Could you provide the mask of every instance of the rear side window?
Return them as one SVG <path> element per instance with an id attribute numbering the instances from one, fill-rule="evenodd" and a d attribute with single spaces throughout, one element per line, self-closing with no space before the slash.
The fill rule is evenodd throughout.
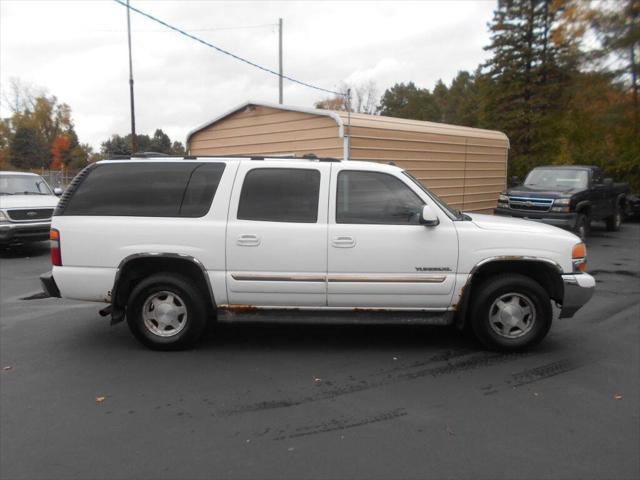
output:
<path id="1" fill-rule="evenodd" d="M 273 168 L 259 168 L 249 171 L 245 177 L 240 196 L 237 218 L 241 220 L 248 220 L 278 222 L 317 223 L 320 182 L 320 174 L 319 170 L 305 169 Z"/>
<path id="2" fill-rule="evenodd" d="M 126 216 L 171 217 L 199 217 L 205 215 L 209 209 L 225 167 L 223 163 L 164 162 L 162 163 L 122 162 L 110 164 L 100 164 L 90 171 L 71 196 L 60 214 L 65 215 Z"/>
<path id="3" fill-rule="evenodd" d="M 419 224 L 420 215 L 424 202 L 404 183 L 392 175 L 377 172 L 355 171 L 343 171 L 338 174 L 336 217 L 336 222 L 344 224 L 375 224 L 398 225 L 415 225 Z"/>

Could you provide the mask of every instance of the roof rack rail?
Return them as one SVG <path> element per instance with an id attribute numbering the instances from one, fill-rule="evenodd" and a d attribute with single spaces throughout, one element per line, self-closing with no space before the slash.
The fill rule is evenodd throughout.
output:
<path id="1" fill-rule="evenodd" d="M 309 154 L 304 154 L 301 158 L 309 160 L 313 160 L 321 162 L 340 162 L 341 160 L 331 157 L 318 157 L 316 154 L 312 153 L 307 153 Z"/>
<path id="2" fill-rule="evenodd" d="M 131 158 L 142 158 L 161 157 L 167 157 L 171 156 L 165 153 L 149 151 L 144 151 L 146 152 L 136 152 L 135 154 L 131 155 Z"/>
<path id="3" fill-rule="evenodd" d="M 133 155 L 122 155 L 118 154 L 109 156 L 109 160 L 137 159 L 154 158 L 160 157 L 165 158 L 171 158 L 189 160 L 195 160 L 199 158 L 207 159 L 228 158 L 258 160 L 280 159 L 285 160 L 308 160 L 322 162 L 340 162 L 343 160 L 332 157 L 319 157 L 315 154 L 311 153 L 305 154 L 301 157 L 286 155 L 255 155 L 247 154 L 239 155 L 235 154 L 227 155 L 201 155 L 197 154 L 173 155 L 156 152 L 139 152 Z"/>

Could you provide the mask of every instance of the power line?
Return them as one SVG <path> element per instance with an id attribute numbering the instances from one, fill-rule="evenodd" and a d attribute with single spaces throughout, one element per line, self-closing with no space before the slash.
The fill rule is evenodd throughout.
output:
<path id="1" fill-rule="evenodd" d="M 254 67 L 276 76 L 280 77 L 279 73 L 266 67 L 262 66 L 244 58 L 232 53 L 184 31 L 165 22 L 149 14 L 129 5 L 122 0 L 113 0 L 117 3 L 139 14 L 164 26 L 179 33 L 200 43 L 216 50 L 235 59 Z M 344 96 L 344 94 L 307 83 L 285 75 L 282 75 L 283 78 L 297 84 L 320 91 L 340 96 Z"/>
<path id="2" fill-rule="evenodd" d="M 253 29 L 269 27 L 277 27 L 279 24 L 272 23 L 270 24 L 251 25 L 239 26 L 218 27 L 208 28 L 192 28 L 186 29 L 192 32 L 206 32 L 223 31 L 236 30 Z M 150 30 L 132 30 L 136 33 L 168 33 L 166 29 L 152 29 Z M 123 32 L 127 30 L 111 29 L 92 29 L 89 31 L 96 32 Z"/>

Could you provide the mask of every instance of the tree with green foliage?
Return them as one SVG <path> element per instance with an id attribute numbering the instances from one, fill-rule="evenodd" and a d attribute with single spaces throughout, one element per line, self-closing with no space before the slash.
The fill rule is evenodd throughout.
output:
<path id="1" fill-rule="evenodd" d="M 9 157 L 13 166 L 20 169 L 43 168 L 48 166 L 49 153 L 47 147 L 42 138 L 39 131 L 35 127 L 31 126 L 22 125 L 17 127 L 11 138 L 9 145 Z"/>
<path id="2" fill-rule="evenodd" d="M 491 43 L 485 48 L 492 52 L 492 58 L 485 64 L 484 73 L 488 78 L 486 97 L 486 126 L 503 130 L 511 139 L 512 149 L 510 153 L 512 173 L 522 175 L 535 166 L 549 162 L 558 152 L 558 140 L 560 133 L 556 127 L 568 104 L 567 88 L 577 73 L 579 53 L 575 39 L 560 33 L 566 31 L 563 27 L 565 3 L 551 0 L 500 0 L 490 25 Z"/>
<path id="3" fill-rule="evenodd" d="M 172 154 L 172 144 L 171 140 L 168 135 L 164 133 L 161 129 L 156 129 L 153 136 L 150 140 L 149 147 L 150 151 L 168 154 Z"/>
<path id="4" fill-rule="evenodd" d="M 136 134 L 136 139 L 138 152 L 152 152 L 170 155 L 185 155 L 185 149 L 182 143 L 178 141 L 172 142 L 169 136 L 160 129 L 156 129 L 152 138 L 145 134 Z M 101 154 L 106 157 L 121 156 L 131 156 L 131 134 L 123 136 L 115 134 L 101 144 Z"/>
<path id="5" fill-rule="evenodd" d="M 430 91 L 427 89 L 418 88 L 413 82 L 397 84 L 385 91 L 381 99 L 379 107 L 377 111 L 380 115 L 429 121 L 439 121 L 441 114 L 439 107 Z"/>
<path id="6" fill-rule="evenodd" d="M 603 61 L 610 62 L 608 70 L 613 76 L 631 89 L 633 106 L 633 122 L 634 132 L 636 137 L 640 131 L 640 110 L 638 95 L 638 77 L 640 70 L 640 0 L 621 0 L 615 4 L 615 8 L 609 8 L 607 4 L 600 8 L 588 8 L 587 15 L 601 42 L 600 48 L 595 50 L 594 57 Z"/>

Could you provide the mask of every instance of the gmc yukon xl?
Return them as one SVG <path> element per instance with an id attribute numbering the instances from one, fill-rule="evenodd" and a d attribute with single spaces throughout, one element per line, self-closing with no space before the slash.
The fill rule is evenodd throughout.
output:
<path id="1" fill-rule="evenodd" d="M 558 318 L 570 317 L 591 298 L 596 281 L 586 271 L 586 248 L 577 236 L 563 230 L 530 221 L 454 211 L 407 172 L 396 166 L 356 161 L 337 161 L 332 159 L 210 158 L 187 157 L 101 161 L 86 168 L 73 180 L 54 213 L 51 234 L 52 271 L 40 277 L 48 295 L 110 304 L 101 311 L 115 323 L 126 320 L 136 338 L 152 349 L 178 349 L 190 347 L 202 337 L 210 320 L 219 320 L 374 321 L 455 325 L 472 333 L 489 349 L 516 350 L 534 345 L 545 337 L 554 319 L 554 303 L 559 309 Z"/>

